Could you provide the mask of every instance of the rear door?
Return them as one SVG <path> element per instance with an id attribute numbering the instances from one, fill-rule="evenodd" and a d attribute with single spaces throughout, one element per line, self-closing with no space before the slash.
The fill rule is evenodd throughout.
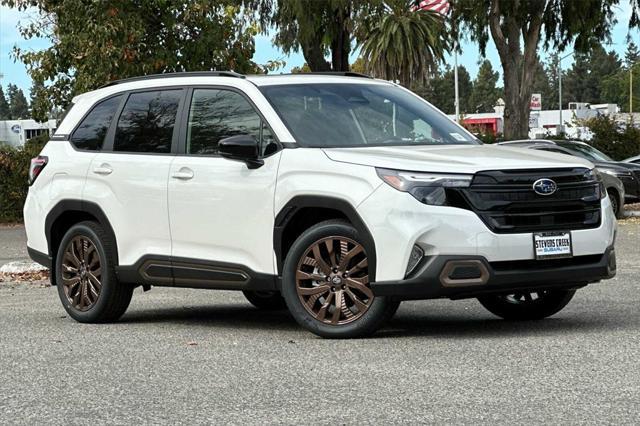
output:
<path id="1" fill-rule="evenodd" d="M 171 242 L 167 209 L 167 182 L 170 165 L 177 149 L 177 131 L 176 122 L 182 106 L 185 90 L 180 88 L 163 88 L 129 93 L 109 131 L 104 149 L 95 156 L 89 169 L 84 193 L 85 200 L 97 203 L 108 218 L 116 235 L 120 265 L 133 265 L 145 255 L 153 255 L 157 258 L 171 255 Z"/>
<path id="2" fill-rule="evenodd" d="M 196 284 L 193 279 L 217 283 L 219 287 L 234 287 L 239 270 L 274 274 L 273 244 L 274 196 L 277 171 L 280 154 L 277 141 L 266 122 L 246 96 L 238 90 L 227 88 L 192 88 L 187 95 L 180 155 L 172 163 L 169 176 L 169 215 L 174 263 L 174 276 L 178 286 L 181 272 L 179 262 L 203 261 L 209 266 L 195 275 L 185 267 L 185 280 L 191 279 L 190 284 Z M 261 142 L 264 165 L 256 169 L 249 169 L 245 163 L 222 158 L 218 154 L 218 143 L 222 138 L 248 133 Z"/>

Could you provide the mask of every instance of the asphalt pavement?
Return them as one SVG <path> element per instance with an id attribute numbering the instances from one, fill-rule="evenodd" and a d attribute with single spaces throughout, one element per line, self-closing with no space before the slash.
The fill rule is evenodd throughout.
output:
<path id="1" fill-rule="evenodd" d="M 145 294 L 137 288 L 131 307 L 119 323 L 104 325 L 82 325 L 66 317 L 55 290 L 41 282 L 29 284 L 0 283 L 0 424 L 200 424 L 207 423 L 252 424 L 459 423 L 502 424 L 640 424 L 640 226 L 637 222 L 620 226 L 617 248 L 619 272 L 615 279 L 581 289 L 566 309 L 548 320 L 526 323 L 506 322 L 490 315 L 474 300 L 405 302 L 389 325 L 372 338 L 346 341 L 323 340 L 299 328 L 286 312 L 264 313 L 250 306 L 239 293 L 155 288 Z M 1 247 L 6 247 L 5 234 L 0 233 Z"/>

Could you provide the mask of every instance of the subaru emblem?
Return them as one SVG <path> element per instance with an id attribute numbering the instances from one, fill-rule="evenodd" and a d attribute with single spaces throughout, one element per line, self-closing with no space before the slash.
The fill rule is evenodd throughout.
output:
<path id="1" fill-rule="evenodd" d="M 557 189 L 557 184 L 553 180 L 546 178 L 536 180 L 533 184 L 533 189 L 537 194 L 545 196 L 551 195 L 555 193 Z"/>

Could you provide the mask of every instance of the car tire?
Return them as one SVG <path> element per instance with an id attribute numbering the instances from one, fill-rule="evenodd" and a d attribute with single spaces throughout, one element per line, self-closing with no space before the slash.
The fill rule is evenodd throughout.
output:
<path id="1" fill-rule="evenodd" d="M 609 188 L 607 191 L 614 214 L 616 218 L 620 219 L 624 217 L 624 208 L 619 198 L 618 192 L 616 190 Z"/>
<path id="2" fill-rule="evenodd" d="M 342 220 L 331 220 L 316 224 L 301 234 L 291 246 L 284 261 L 282 284 L 282 294 L 289 310 L 296 321 L 304 328 L 319 336 L 326 338 L 353 338 L 371 335 L 383 325 L 398 309 L 399 303 L 388 298 L 374 296 L 370 288 L 370 281 L 374 280 L 373 271 L 369 271 L 369 259 L 366 252 L 373 249 L 367 247 L 362 237 L 350 223 Z"/>
<path id="3" fill-rule="evenodd" d="M 542 290 L 540 291 L 527 291 L 506 295 L 491 295 L 478 298 L 479 302 L 489 311 L 495 315 L 507 320 L 539 320 L 553 315 L 561 310 L 568 304 L 575 294 L 575 290 Z"/>
<path id="4" fill-rule="evenodd" d="M 115 321 L 121 317 L 129 306 L 132 296 L 133 290 L 132 286 L 120 284 L 117 279 L 115 271 L 115 243 L 112 239 L 98 223 L 91 221 L 85 221 L 72 226 L 63 237 L 56 256 L 56 265 L 55 270 L 58 293 L 63 306 L 68 314 L 77 321 L 84 323 L 102 323 Z"/>
<path id="5" fill-rule="evenodd" d="M 286 305 L 284 300 L 279 292 L 271 291 L 243 291 L 243 293 L 246 298 L 253 306 L 262 310 L 277 310 L 286 309 Z"/>

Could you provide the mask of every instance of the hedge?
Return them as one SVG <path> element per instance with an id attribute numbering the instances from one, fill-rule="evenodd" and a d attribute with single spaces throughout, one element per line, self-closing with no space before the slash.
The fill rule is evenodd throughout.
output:
<path id="1" fill-rule="evenodd" d="M 586 124 L 593 133 L 593 138 L 588 143 L 606 154 L 616 161 L 620 161 L 633 156 L 640 155 L 640 128 L 634 126 L 633 122 L 625 124 L 619 123 L 607 116 L 600 116 L 586 121 Z"/>
<path id="2" fill-rule="evenodd" d="M 28 190 L 28 173 L 31 159 L 39 154 L 49 138 L 47 134 L 43 134 L 26 142 L 24 146 L 20 148 L 16 148 L 6 145 L 0 145 L 0 223 L 15 222 L 21 222 L 23 218 L 23 213 L 22 211 Z"/>

